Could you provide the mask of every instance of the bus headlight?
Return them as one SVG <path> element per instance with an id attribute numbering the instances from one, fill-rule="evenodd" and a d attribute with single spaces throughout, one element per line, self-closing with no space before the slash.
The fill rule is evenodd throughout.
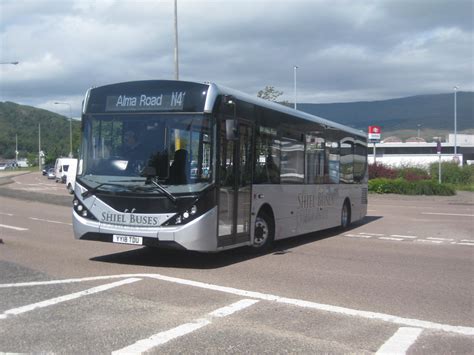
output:
<path id="1" fill-rule="evenodd" d="M 81 216 L 92 220 L 97 220 L 93 215 L 79 200 L 76 196 L 75 197 L 73 200 L 73 208 L 76 213 Z"/>

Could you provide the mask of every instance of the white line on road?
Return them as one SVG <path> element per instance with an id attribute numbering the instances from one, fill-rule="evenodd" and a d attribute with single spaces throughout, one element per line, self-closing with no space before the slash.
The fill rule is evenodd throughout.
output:
<path id="1" fill-rule="evenodd" d="M 0 228 L 4 228 L 9 229 L 20 231 L 26 231 L 29 229 L 25 228 L 12 226 L 8 225 L 0 224 Z"/>
<path id="2" fill-rule="evenodd" d="M 423 330 L 419 328 L 401 327 L 387 342 L 383 344 L 381 348 L 376 352 L 376 355 L 390 355 L 405 354 L 412 344 L 413 345 L 416 340 Z"/>
<path id="3" fill-rule="evenodd" d="M 396 234 L 392 235 L 389 236 L 393 237 L 404 238 L 413 239 L 418 238 L 417 236 L 401 235 Z"/>
<path id="4" fill-rule="evenodd" d="M 212 318 L 219 318 L 228 316 L 236 312 L 246 308 L 258 302 L 257 300 L 248 299 L 244 299 L 230 305 L 216 310 L 208 314 L 203 318 L 197 319 L 189 323 L 184 324 L 169 330 L 155 334 L 148 338 L 140 340 L 133 344 L 124 348 L 112 352 L 112 354 L 132 353 L 134 354 L 138 354 L 146 352 L 157 346 L 164 344 L 172 340 L 190 333 L 212 323 Z"/>
<path id="5" fill-rule="evenodd" d="M 457 245 L 472 246 L 474 246 L 474 243 L 460 242 L 462 243 L 454 243 Z"/>
<path id="6" fill-rule="evenodd" d="M 461 242 L 469 242 L 474 243 L 474 240 L 468 239 L 463 239 L 465 240 L 461 240 Z"/>
<path id="7" fill-rule="evenodd" d="M 444 241 L 436 240 L 427 240 L 421 239 L 417 239 L 413 241 L 416 242 L 429 243 L 438 244 L 442 244 L 443 242 Z"/>
<path id="8" fill-rule="evenodd" d="M 378 237 L 379 240 L 388 240 L 397 241 L 401 241 L 405 240 L 403 238 L 387 237 Z"/>
<path id="9" fill-rule="evenodd" d="M 277 302 L 307 308 L 315 309 L 327 312 L 383 321 L 385 322 L 419 328 L 443 331 L 466 335 L 474 335 L 474 327 L 456 326 L 415 319 L 401 317 L 388 314 L 359 310 L 296 299 L 286 298 L 274 295 L 222 286 L 195 281 L 156 274 L 122 274 L 117 275 L 90 277 L 79 279 L 52 280 L 52 281 L 11 284 L 0 284 L 0 288 L 34 286 L 91 281 L 119 278 L 130 278 L 134 277 L 141 278 L 148 278 L 211 290 L 244 297 Z"/>
<path id="10" fill-rule="evenodd" d="M 350 234 L 346 234 L 343 236 L 354 238 L 364 238 L 369 239 L 367 238 L 372 238 L 372 236 L 366 235 L 358 235 Z"/>
<path id="11" fill-rule="evenodd" d="M 0 314 L 0 319 L 5 319 L 10 316 L 13 316 L 28 312 L 37 309 L 46 307 L 63 302 L 79 298 L 80 297 L 108 290 L 112 288 L 142 280 L 139 278 L 127 278 L 127 279 L 96 287 L 86 290 L 67 295 L 62 296 L 55 298 L 24 306 L 12 309 L 6 311 L 2 314 Z"/>
<path id="12" fill-rule="evenodd" d="M 30 219 L 36 221 L 46 222 L 51 223 L 58 224 L 71 225 L 72 227 L 72 223 L 69 223 L 57 221 L 44 219 L 32 217 L 27 217 Z"/>
<path id="13" fill-rule="evenodd" d="M 9 217 L 14 216 L 13 214 L 9 213 L 0 212 L 0 216 L 1 215 L 11 216 Z"/>
<path id="14" fill-rule="evenodd" d="M 385 234 L 376 233 L 366 232 L 364 233 L 358 233 L 364 235 L 379 236 L 385 236 Z"/>
<path id="15" fill-rule="evenodd" d="M 452 216 L 470 217 L 474 217 L 474 214 L 462 214 L 448 213 L 444 213 L 426 212 L 422 212 L 422 214 L 427 215 L 435 215 Z"/>
<path id="16" fill-rule="evenodd" d="M 444 238 L 432 237 L 428 237 L 425 239 L 432 240 L 447 241 L 452 241 L 455 239 L 449 238 Z"/>

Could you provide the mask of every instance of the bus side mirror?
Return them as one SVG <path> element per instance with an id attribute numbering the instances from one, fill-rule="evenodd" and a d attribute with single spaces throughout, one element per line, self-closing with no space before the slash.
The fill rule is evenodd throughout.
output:
<path id="1" fill-rule="evenodd" d="M 226 129 L 226 139 L 229 140 L 237 140 L 238 138 L 237 120 L 235 119 L 227 119 L 226 121 L 225 119 Z"/>

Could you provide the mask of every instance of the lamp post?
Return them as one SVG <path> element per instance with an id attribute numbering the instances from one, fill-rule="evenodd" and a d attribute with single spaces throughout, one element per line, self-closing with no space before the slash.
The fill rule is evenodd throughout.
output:
<path id="1" fill-rule="evenodd" d="M 175 72 L 175 80 L 179 80 L 179 74 L 178 55 L 178 29 L 177 10 L 177 0 L 174 0 L 174 28 L 175 46 L 174 50 Z"/>
<path id="2" fill-rule="evenodd" d="M 417 137 L 420 138 L 420 130 L 421 124 L 417 124 Z"/>
<path id="3" fill-rule="evenodd" d="M 296 75 L 298 67 L 298 66 L 295 65 L 294 68 L 294 108 L 296 111 L 297 107 L 297 97 L 296 80 Z"/>
<path id="4" fill-rule="evenodd" d="M 54 102 L 55 105 L 67 105 L 69 106 L 70 116 L 69 123 L 70 143 L 70 147 L 69 158 L 71 158 L 73 157 L 72 148 L 72 115 L 71 104 L 66 102 Z"/>
<path id="5" fill-rule="evenodd" d="M 454 130 L 454 159 L 457 160 L 457 93 L 458 87 L 456 86 L 454 86 Z"/>
<path id="6" fill-rule="evenodd" d="M 17 65 L 20 63 L 17 61 L 13 61 L 15 62 L 0 62 L 1 65 Z"/>

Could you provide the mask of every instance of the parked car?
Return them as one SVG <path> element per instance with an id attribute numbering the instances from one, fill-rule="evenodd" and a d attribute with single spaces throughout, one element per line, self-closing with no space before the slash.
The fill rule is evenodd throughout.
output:
<path id="1" fill-rule="evenodd" d="M 42 174 L 43 176 L 47 176 L 49 171 L 49 169 L 53 168 L 53 166 L 49 165 L 45 165 L 42 170 Z"/>
<path id="2" fill-rule="evenodd" d="M 54 168 L 49 168 L 47 172 L 47 175 L 48 179 L 56 179 L 55 170 Z"/>

